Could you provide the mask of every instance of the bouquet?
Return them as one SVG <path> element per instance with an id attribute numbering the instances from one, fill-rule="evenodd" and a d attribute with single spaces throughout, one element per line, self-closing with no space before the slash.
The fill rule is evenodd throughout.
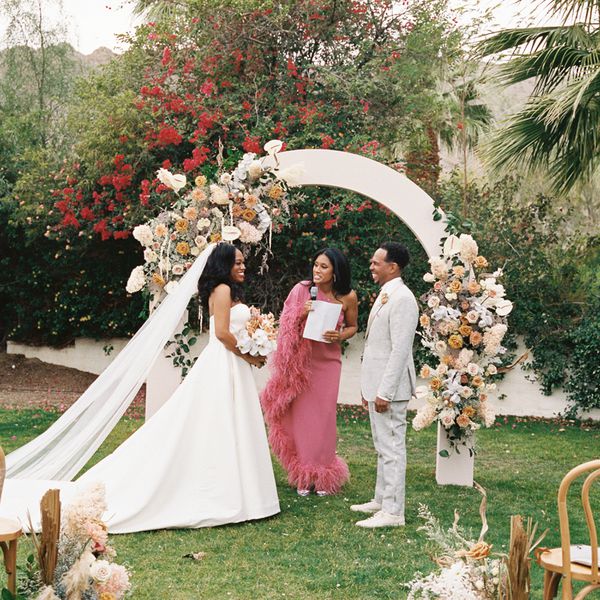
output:
<path id="1" fill-rule="evenodd" d="M 463 234 L 459 237 L 452 235 L 447 238 L 442 255 L 429 260 L 431 271 L 424 276 L 424 280 L 434 285 L 421 299 L 425 306 L 420 318 L 422 342 L 439 360 L 435 368 L 425 364 L 419 374 L 430 382 L 423 393 L 427 403 L 419 410 L 413 421 L 413 429 L 420 430 L 438 420 L 449 433 L 449 442 L 455 448 L 460 443 L 466 446 L 470 433 L 483 425 L 489 428 L 495 420 L 495 413 L 488 403 L 488 391 L 495 389 L 494 378 L 497 374 L 502 355 L 506 352 L 502 342 L 507 330 L 506 318 L 514 306 L 505 296 L 505 289 L 499 282 L 503 271 L 488 272 L 488 261 L 478 253 L 478 246 L 471 236 Z"/>
<path id="2" fill-rule="evenodd" d="M 445 530 L 425 505 L 421 504 L 419 508 L 419 515 L 426 523 L 418 529 L 424 532 L 429 541 L 436 547 L 433 558 L 439 569 L 426 575 L 416 573 L 414 579 L 405 586 L 409 589 L 408 600 L 441 598 L 451 600 L 489 600 L 508 597 L 505 592 L 507 584 L 507 572 L 505 562 L 501 556 L 492 557 L 491 552 L 492 547 L 481 538 L 477 541 L 471 540 L 468 533 L 458 526 L 456 518 L 453 527 Z"/>
<path id="3" fill-rule="evenodd" d="M 115 562 L 116 551 L 110 546 L 106 524 L 102 520 L 102 516 L 106 509 L 105 492 L 103 484 L 94 484 L 83 491 L 62 511 L 60 536 L 58 540 L 58 557 L 50 585 L 43 586 L 39 572 L 35 571 L 33 564 L 29 563 L 26 569 L 28 581 L 20 581 L 19 597 L 36 598 L 36 600 L 63 600 L 73 598 L 96 600 L 120 600 L 128 596 L 131 590 L 130 574 L 126 567 Z M 42 569 L 41 562 L 38 568 Z"/>
<path id="4" fill-rule="evenodd" d="M 276 341 L 277 333 L 276 321 L 272 313 L 265 314 L 255 307 L 251 307 L 251 316 L 244 328 L 239 331 L 236 336 L 238 341 L 237 346 L 240 351 L 244 354 L 249 354 L 253 356 L 267 356 L 271 353 L 276 350 L 277 345 Z"/>

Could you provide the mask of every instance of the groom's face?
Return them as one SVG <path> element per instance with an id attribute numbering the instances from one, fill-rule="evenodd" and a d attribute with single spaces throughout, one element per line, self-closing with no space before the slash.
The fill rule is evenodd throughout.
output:
<path id="1" fill-rule="evenodd" d="M 372 257 L 370 261 L 370 271 L 374 282 L 379 285 L 382 286 L 394 276 L 395 270 L 395 263 L 386 262 L 387 256 L 387 251 L 383 249 L 379 248 Z"/>

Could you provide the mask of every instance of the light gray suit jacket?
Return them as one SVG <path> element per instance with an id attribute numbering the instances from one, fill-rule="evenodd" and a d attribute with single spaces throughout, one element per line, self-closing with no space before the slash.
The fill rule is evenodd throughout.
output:
<path id="1" fill-rule="evenodd" d="M 363 398 L 368 401 L 374 401 L 377 396 L 389 401 L 408 401 L 415 393 L 416 376 L 412 353 L 413 342 L 418 321 L 419 311 L 414 295 L 403 282 L 399 281 L 390 293 L 386 303 L 381 303 L 381 295 L 376 301 L 372 308 L 365 336 L 365 343 L 361 371 L 361 390 Z"/>

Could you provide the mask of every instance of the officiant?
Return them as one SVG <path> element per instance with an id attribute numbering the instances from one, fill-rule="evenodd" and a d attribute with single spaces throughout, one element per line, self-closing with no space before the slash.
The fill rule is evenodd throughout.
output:
<path id="1" fill-rule="evenodd" d="M 357 332 L 358 302 L 356 293 L 352 290 L 350 266 L 344 254 L 335 248 L 325 248 L 316 253 L 312 261 L 310 278 L 295 285 L 287 297 L 280 318 L 278 348 L 269 361 L 271 376 L 261 396 L 262 405 L 269 428 L 269 443 L 287 473 L 290 485 L 296 488 L 299 495 L 307 497 L 312 491 L 321 497 L 337 493 L 348 479 L 349 473 L 345 461 L 336 454 L 336 412 L 341 370 L 341 342 L 350 338 Z M 320 337 L 314 333 L 315 323 L 327 321 L 333 310 L 318 310 L 321 302 L 340 306 L 339 315 L 334 326 L 323 331 Z M 312 311 L 319 313 L 319 318 L 309 319 Z"/>

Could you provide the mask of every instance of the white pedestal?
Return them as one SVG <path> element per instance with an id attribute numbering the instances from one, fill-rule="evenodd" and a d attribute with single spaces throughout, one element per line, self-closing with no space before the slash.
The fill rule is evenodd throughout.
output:
<path id="1" fill-rule="evenodd" d="M 436 462 L 436 480 L 439 485 L 457 485 L 469 487 L 473 487 L 474 459 L 474 455 L 470 453 L 467 447 L 459 446 L 460 453 L 450 446 L 446 430 L 438 423 Z M 449 456 L 445 457 L 438 454 L 445 449 Z M 471 444 L 475 441 L 471 437 Z"/>
<path id="2" fill-rule="evenodd" d="M 174 392 L 181 382 L 181 370 L 173 365 L 172 359 L 165 356 L 171 351 L 167 351 L 163 350 L 154 364 L 146 381 L 145 419 L 147 420 L 158 411 Z M 188 317 L 187 309 L 173 334 L 181 332 Z"/>

